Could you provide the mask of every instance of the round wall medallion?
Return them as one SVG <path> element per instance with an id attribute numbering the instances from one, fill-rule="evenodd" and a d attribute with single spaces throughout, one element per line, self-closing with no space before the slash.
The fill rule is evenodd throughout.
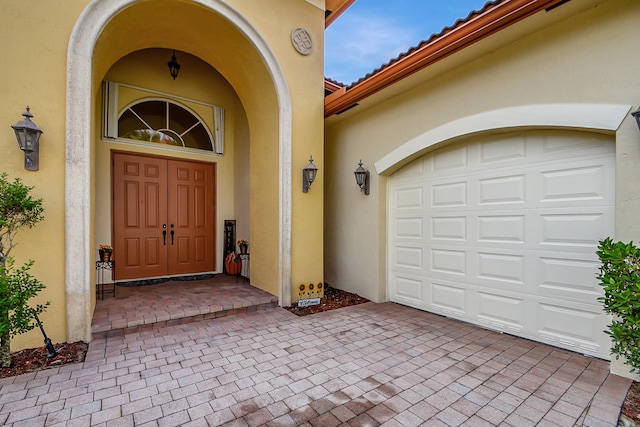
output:
<path id="1" fill-rule="evenodd" d="M 301 28 L 295 28 L 291 34 L 291 39 L 294 46 L 299 53 L 305 55 L 309 55 L 312 51 L 313 46 L 311 38 L 309 34 L 305 29 Z"/>

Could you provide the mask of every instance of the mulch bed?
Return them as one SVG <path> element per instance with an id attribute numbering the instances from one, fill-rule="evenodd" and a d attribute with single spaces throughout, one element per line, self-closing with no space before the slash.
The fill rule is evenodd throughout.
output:
<path id="1" fill-rule="evenodd" d="M 59 343 L 54 345 L 57 355 L 48 361 L 46 358 L 48 352 L 45 346 L 41 347 L 21 350 L 12 353 L 12 365 L 7 368 L 0 368 L 0 378 L 9 377 L 29 373 L 73 363 L 83 362 L 87 351 L 88 345 L 83 342 L 77 342 L 73 343 Z"/>
<path id="2" fill-rule="evenodd" d="M 630 420 L 636 423 L 636 424 L 640 423 L 640 383 L 635 381 L 631 385 L 626 398 L 622 408 L 622 413 Z"/>
<path id="3" fill-rule="evenodd" d="M 282 307 L 299 316 L 304 316 L 326 311 L 369 302 L 368 299 L 361 297 L 354 293 L 351 293 L 325 285 L 324 292 L 324 297 L 320 299 L 320 304 L 306 307 L 297 307 L 297 305 L 293 305 L 288 307 Z"/>

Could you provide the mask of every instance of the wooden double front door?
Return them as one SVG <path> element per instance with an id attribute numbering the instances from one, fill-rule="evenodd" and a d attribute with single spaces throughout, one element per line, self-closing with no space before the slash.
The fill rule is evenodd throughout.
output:
<path id="1" fill-rule="evenodd" d="M 117 280 L 132 279 L 215 271 L 215 243 L 214 232 L 215 210 L 215 168 L 213 164 L 119 153 L 114 153 L 112 170 L 114 255 Z"/>

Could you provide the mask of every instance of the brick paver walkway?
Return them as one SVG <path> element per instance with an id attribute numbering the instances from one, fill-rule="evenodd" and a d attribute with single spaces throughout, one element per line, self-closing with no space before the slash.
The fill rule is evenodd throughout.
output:
<path id="1" fill-rule="evenodd" d="M 91 341 L 85 364 L 72 365 L 0 380 L 0 424 L 15 426 L 199 426 L 216 425 L 255 426 L 259 425 L 366 426 L 614 426 L 630 381 L 609 373 L 609 363 L 390 303 L 361 305 L 299 318 L 280 308 L 267 308 L 239 315 L 172 326 L 159 326 L 128 334 Z"/>
<path id="2" fill-rule="evenodd" d="M 148 286 L 116 287 L 116 296 L 97 300 L 92 323 L 92 331 L 94 338 L 103 336 L 106 332 L 152 325 L 163 326 L 179 323 L 174 320 L 187 318 L 188 322 L 218 317 L 245 311 L 249 307 L 256 308 L 260 306 L 277 306 L 278 297 L 250 285 L 242 278 L 235 278 L 221 273 L 213 278 L 193 281 L 169 281 L 165 283 Z"/>

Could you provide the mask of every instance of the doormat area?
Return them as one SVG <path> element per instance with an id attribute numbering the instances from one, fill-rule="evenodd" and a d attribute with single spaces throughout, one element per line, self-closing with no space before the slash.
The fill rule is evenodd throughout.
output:
<path id="1" fill-rule="evenodd" d="M 125 282 L 117 282 L 116 285 L 126 287 L 145 286 L 165 283 L 171 281 L 193 281 L 210 279 L 216 277 L 218 274 L 209 273 L 211 274 L 190 275 L 188 276 L 169 277 L 149 279 L 129 281 Z"/>

